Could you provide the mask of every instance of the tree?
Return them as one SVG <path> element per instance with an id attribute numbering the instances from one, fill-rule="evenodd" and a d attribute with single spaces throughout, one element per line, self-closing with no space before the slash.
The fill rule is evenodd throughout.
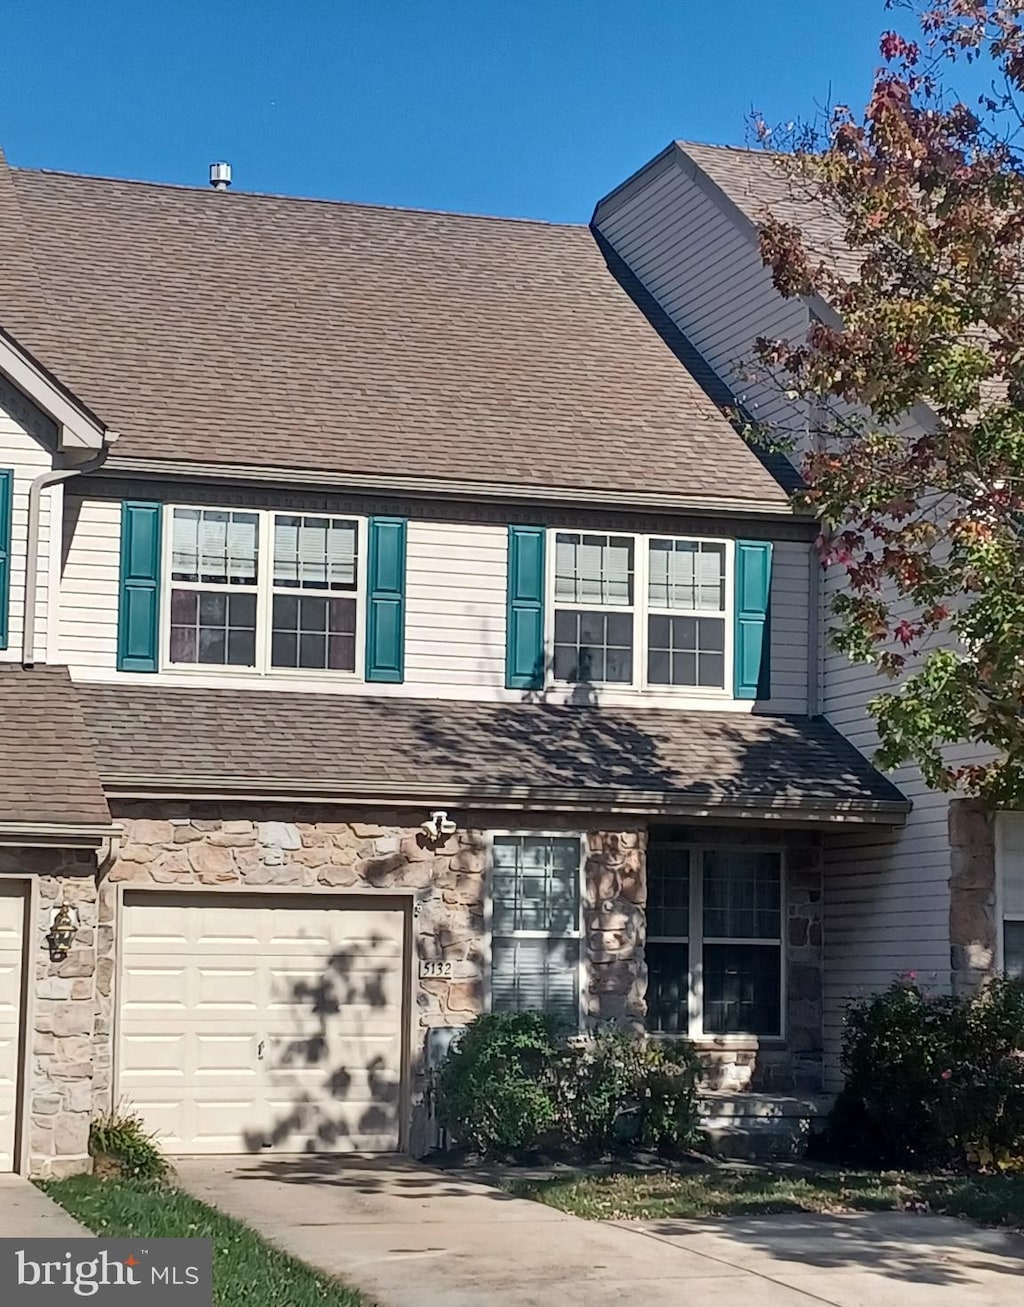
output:
<path id="1" fill-rule="evenodd" d="M 1024 153 L 1024 1 L 938 0 L 925 10 L 915 3 L 919 40 L 888 31 L 881 39 L 882 64 L 863 115 L 838 106 L 817 130 L 802 129 L 786 141 L 791 184 L 832 216 L 838 240 L 824 256 L 800 225 L 770 217 L 761 226 L 761 254 L 784 297 L 819 295 L 839 316 L 813 321 L 806 341 L 758 341 L 759 360 L 812 415 L 818 438 L 803 459 L 804 501 L 825 525 L 819 544 L 823 565 L 844 570 L 846 586 L 835 602 L 835 643 L 852 658 L 874 664 L 893 682 L 870 705 L 881 738 L 880 765 L 918 764 L 928 784 L 1006 803 L 1024 801 Z M 971 106 L 952 95 L 945 84 L 956 71 L 977 78 L 980 69 L 994 85 Z M 918 405 L 929 411 L 923 427 L 905 420 Z M 777 137 L 762 126 L 761 135 L 775 149 Z"/>

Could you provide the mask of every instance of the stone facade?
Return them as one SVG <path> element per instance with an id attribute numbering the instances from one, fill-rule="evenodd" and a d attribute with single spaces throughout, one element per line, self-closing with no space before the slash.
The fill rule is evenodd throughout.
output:
<path id="1" fill-rule="evenodd" d="M 949 805 L 948 824 L 950 852 L 950 938 L 952 982 L 954 993 L 964 995 L 971 993 L 995 973 L 999 924 L 996 915 L 996 866 L 994 817 L 980 800 L 953 799 Z"/>
<path id="2" fill-rule="evenodd" d="M 38 879 L 38 910 L 34 930 L 27 934 L 24 947 L 29 951 L 26 972 L 35 985 L 27 1011 L 31 1028 L 26 1031 L 28 1041 L 28 1150 L 30 1174 L 39 1178 L 67 1176 L 91 1170 L 88 1143 L 92 1096 L 97 914 L 96 855 L 89 850 L 0 849 L 0 875 L 31 876 Z M 45 938 L 50 928 L 52 911 L 64 901 L 77 911 L 78 929 L 67 957 L 61 962 L 51 961 Z"/>

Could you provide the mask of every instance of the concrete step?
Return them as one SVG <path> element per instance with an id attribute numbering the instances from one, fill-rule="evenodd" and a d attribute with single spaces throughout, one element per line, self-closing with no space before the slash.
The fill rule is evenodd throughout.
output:
<path id="1" fill-rule="evenodd" d="M 811 1135 L 822 1124 L 832 1100 L 826 1095 L 793 1096 L 740 1092 L 714 1091 L 702 1093 L 698 1099 L 706 1150 L 720 1157 L 761 1161 L 794 1159 L 804 1155 Z"/>

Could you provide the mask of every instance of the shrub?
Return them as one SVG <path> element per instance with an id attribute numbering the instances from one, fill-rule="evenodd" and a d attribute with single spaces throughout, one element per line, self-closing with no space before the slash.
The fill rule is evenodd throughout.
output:
<path id="1" fill-rule="evenodd" d="M 510 1156 L 537 1148 L 554 1125 L 553 1067 L 562 1030 L 557 1020 L 538 1012 L 482 1014 L 456 1040 L 440 1072 L 437 1086 L 438 1120 L 462 1143 L 482 1153 Z"/>
<path id="2" fill-rule="evenodd" d="M 549 1151 L 597 1154 L 637 1145 L 661 1149 L 679 1148 L 691 1142 L 696 1127 L 696 1088 L 702 1067 L 694 1051 L 681 1042 L 650 1041 L 610 1027 L 587 1039 L 570 1038 L 567 1030 L 540 1013 L 488 1014 L 477 1019 L 457 1041 L 440 1073 L 438 1085 L 438 1119 L 460 1142 L 486 1154 L 517 1157 L 541 1147 Z"/>
<path id="3" fill-rule="evenodd" d="M 90 1128 L 89 1151 L 94 1160 L 96 1173 L 102 1177 L 114 1176 L 121 1178 L 160 1181 L 168 1175 L 170 1168 L 157 1143 L 155 1134 L 147 1131 L 142 1117 L 121 1103 L 112 1111 L 93 1120 Z"/>
<path id="4" fill-rule="evenodd" d="M 665 1150 L 685 1147 L 696 1135 L 696 1091 L 702 1068 L 695 1051 L 680 1041 L 651 1041 L 612 1027 L 600 1029 L 593 1038 L 575 1043 L 560 1061 L 556 1076 L 559 1126 L 564 1143 L 590 1153 L 601 1153 L 632 1145 Z"/>
<path id="5" fill-rule="evenodd" d="M 1013 1165 L 1024 1157 L 1024 983 L 1005 979 L 992 980 L 976 994 L 963 999 L 926 994 L 910 979 L 851 1006 L 848 1012 L 842 1061 L 845 1083 L 830 1118 L 825 1147 L 840 1158 L 885 1166 Z"/>

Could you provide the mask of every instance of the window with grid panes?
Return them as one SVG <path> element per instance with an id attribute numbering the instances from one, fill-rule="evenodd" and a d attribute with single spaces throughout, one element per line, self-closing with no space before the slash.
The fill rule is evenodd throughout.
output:
<path id="1" fill-rule="evenodd" d="M 999 881 L 999 896 L 1002 912 L 1002 967 L 1006 974 L 1012 977 L 1024 979 L 1024 813 L 1003 812 L 998 815 Z"/>
<path id="2" fill-rule="evenodd" d="M 169 665 L 202 664 L 249 668 L 261 672 L 291 670 L 355 673 L 358 665 L 360 521 L 323 515 L 181 507 L 170 508 L 170 583 L 167 658 Z M 269 562 L 261 558 L 261 546 L 269 553 Z"/>
<path id="3" fill-rule="evenodd" d="M 649 540 L 647 603 L 647 682 L 654 686 L 724 688 L 726 682 L 725 655 L 726 617 L 726 569 L 724 544 L 671 538 L 656 538 Z"/>
<path id="4" fill-rule="evenodd" d="M 587 533 L 557 532 L 555 539 L 555 560 L 553 654 L 555 679 L 575 683 L 631 684 L 634 677 L 634 546 L 632 537 Z"/>
<path id="5" fill-rule="evenodd" d="M 581 848 L 579 836 L 507 835 L 493 838 L 490 893 L 491 905 L 491 1006 L 494 1011 L 544 1011 L 575 1027 L 579 1019 L 579 995 L 581 891 L 580 886 Z"/>
<path id="6" fill-rule="evenodd" d="M 776 851 L 677 846 L 652 842 L 648 855 L 648 1029 L 660 1033 L 704 1035 L 735 1034 L 778 1036 L 782 1031 L 782 855 Z"/>

